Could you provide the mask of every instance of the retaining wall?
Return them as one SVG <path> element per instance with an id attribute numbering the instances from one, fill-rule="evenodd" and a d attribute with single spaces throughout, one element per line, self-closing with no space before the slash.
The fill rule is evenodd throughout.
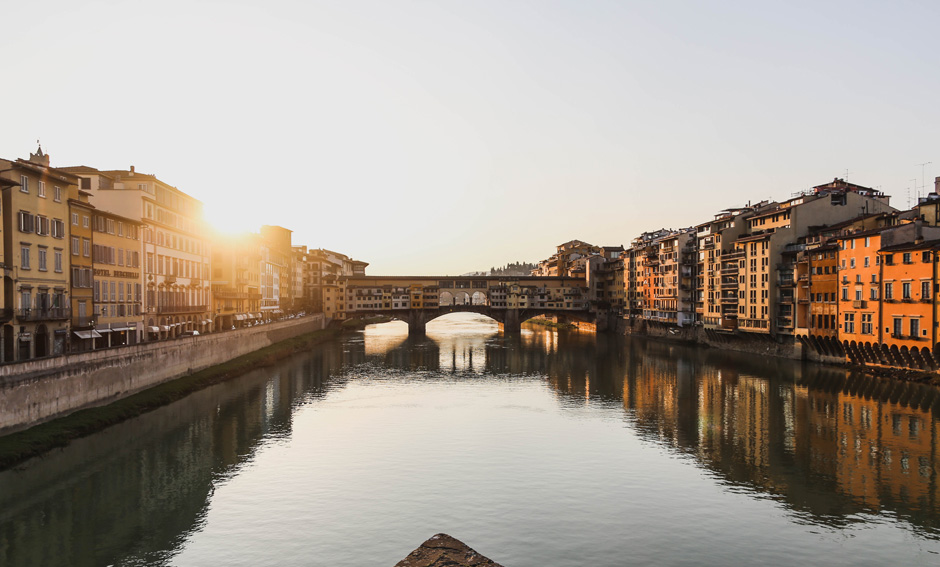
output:
<path id="1" fill-rule="evenodd" d="M 325 322 L 322 313 L 231 331 L 141 344 L 98 351 L 76 353 L 0 366 L 0 434 L 10 433 L 87 407 L 106 404 L 159 384 L 227 361 L 299 335 L 325 328 Z"/>

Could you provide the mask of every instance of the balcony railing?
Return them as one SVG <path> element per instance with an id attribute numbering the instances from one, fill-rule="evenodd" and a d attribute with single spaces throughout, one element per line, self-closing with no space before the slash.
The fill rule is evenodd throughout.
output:
<path id="1" fill-rule="evenodd" d="M 68 320 L 71 316 L 71 308 L 51 307 L 49 308 L 24 308 L 17 311 L 17 318 L 21 321 L 39 321 L 62 320 Z"/>
<path id="2" fill-rule="evenodd" d="M 175 306 L 171 305 L 161 305 L 163 306 L 158 306 L 156 312 L 159 314 L 174 314 L 207 312 L 208 310 L 207 306 L 203 305 L 191 306 L 179 305 Z"/>

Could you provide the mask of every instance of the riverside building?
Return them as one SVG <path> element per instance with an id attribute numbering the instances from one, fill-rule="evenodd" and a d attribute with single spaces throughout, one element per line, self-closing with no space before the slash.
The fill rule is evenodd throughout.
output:
<path id="1" fill-rule="evenodd" d="M 153 175 L 138 173 L 132 165 L 128 170 L 101 171 L 87 166 L 63 168 L 82 178 L 82 188 L 91 194 L 90 201 L 98 210 L 110 212 L 140 223 L 142 231 L 143 315 L 146 340 L 176 337 L 186 330 L 206 332 L 213 326 L 208 307 L 211 302 L 209 281 L 211 252 L 205 224 L 202 217 L 202 203 Z"/>
<path id="2" fill-rule="evenodd" d="M 70 314 L 70 275 L 66 258 L 68 243 L 69 196 L 79 180 L 64 170 L 50 167 L 50 158 L 40 148 L 27 159 L 0 159 L 0 174 L 5 180 L 2 184 L 2 217 L 4 288 L 2 319 L 2 361 L 11 362 L 62 354 L 67 350 Z"/>

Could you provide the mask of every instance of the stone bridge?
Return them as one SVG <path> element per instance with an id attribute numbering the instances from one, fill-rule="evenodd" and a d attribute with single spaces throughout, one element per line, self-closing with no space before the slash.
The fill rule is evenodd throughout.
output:
<path id="1" fill-rule="evenodd" d="M 519 332 L 523 321 L 540 316 L 553 317 L 563 321 L 595 322 L 595 315 L 591 308 L 584 279 L 567 277 L 501 276 L 495 277 L 473 276 L 350 276 L 345 281 L 345 314 L 347 318 L 380 315 L 395 317 L 407 322 L 410 334 L 423 334 L 427 323 L 436 318 L 453 312 L 470 312 L 482 314 L 499 322 L 505 333 Z"/>

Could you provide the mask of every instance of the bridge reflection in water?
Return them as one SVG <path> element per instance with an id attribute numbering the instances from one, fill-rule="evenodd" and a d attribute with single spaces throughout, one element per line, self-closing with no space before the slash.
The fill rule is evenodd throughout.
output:
<path id="1" fill-rule="evenodd" d="M 835 369 L 633 339 L 559 333 L 533 328 L 511 337 L 487 332 L 472 335 L 432 324 L 426 336 L 409 336 L 403 324 L 369 328 L 358 337 L 324 345 L 274 367 L 198 393 L 172 405 L 83 439 L 16 470 L 0 473 L 0 565 L 47 565 L 69 558 L 69 565 L 118 565 L 129 558 L 144 564 L 168 564 L 192 533 L 203 528 L 214 489 L 254 461 L 259 445 L 292 437 L 294 408 L 327 397 L 357 377 L 346 371 L 352 366 L 428 371 L 457 380 L 483 379 L 482 374 L 545 380 L 562 406 L 574 408 L 599 403 L 622 412 L 624 422 L 649 441 L 674 450 L 734 489 L 777 500 L 802 521 L 837 527 L 855 522 L 867 512 L 890 512 L 932 538 L 940 537 L 937 481 L 939 390 L 927 386 L 874 379 Z"/>

